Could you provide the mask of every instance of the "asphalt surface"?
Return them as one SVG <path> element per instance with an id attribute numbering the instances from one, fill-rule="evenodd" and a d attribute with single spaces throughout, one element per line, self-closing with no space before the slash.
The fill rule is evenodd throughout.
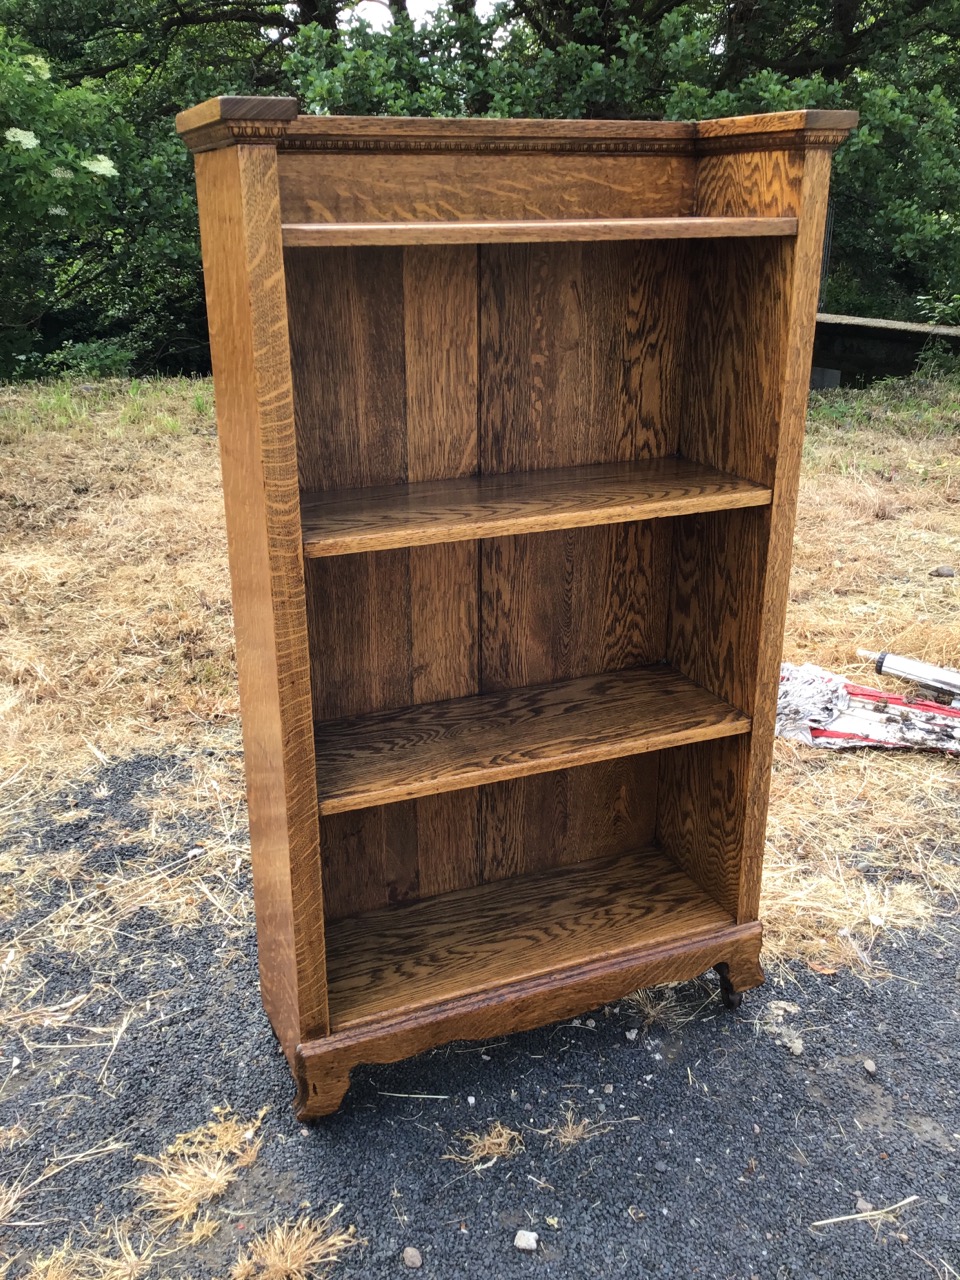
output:
<path id="1" fill-rule="evenodd" d="M 22 1275 L 27 1258 L 77 1233 L 135 1213 L 135 1153 L 154 1154 L 225 1102 L 244 1118 L 267 1106 L 261 1155 L 214 1208 L 226 1224 L 210 1242 L 164 1265 L 166 1275 L 227 1275 L 239 1245 L 266 1224 L 344 1205 L 341 1215 L 367 1241 L 338 1262 L 333 1276 L 403 1276 L 403 1247 L 419 1249 L 424 1277 L 525 1275 L 746 1278 L 954 1276 L 960 1269 L 960 931 L 951 921 L 875 953 L 896 977 L 868 984 L 848 973 L 821 975 L 798 969 L 788 986 L 749 993 L 737 1015 L 722 1010 L 711 978 L 680 989 L 680 1005 L 691 1020 L 677 1029 L 646 1028 L 628 1005 L 482 1045 L 455 1044 L 392 1066 L 357 1069 L 341 1112 L 306 1129 L 292 1115 L 292 1081 L 259 1003 L 253 930 L 207 926 L 176 932 L 147 909 L 125 925 L 117 948 L 91 960 L 45 947 L 33 957 L 48 1006 L 99 983 L 95 1022 L 106 1027 L 135 1010 L 104 1071 L 103 1037 L 90 1049 L 68 1025 L 9 1039 L 0 1062 L 0 1126 L 22 1122 L 33 1134 L 4 1156 L 0 1182 L 28 1167 L 34 1177 L 47 1159 L 117 1138 L 125 1147 L 40 1184 L 22 1210 L 23 1226 L 11 1228 L 2 1247 L 18 1259 L 9 1275 Z M 137 801 L 179 762 L 146 758 L 108 767 L 72 795 L 89 816 L 66 826 L 46 820 L 63 802 L 55 798 L 36 818 L 37 858 L 71 840 L 83 848 L 88 872 L 146 855 L 146 818 Z M 521 1132 L 526 1150 L 476 1172 L 445 1158 L 461 1132 L 485 1130 L 496 1119 Z M 553 1134 L 567 1107 L 594 1124 L 591 1136 L 564 1149 Z M 917 1198 L 886 1220 L 812 1224 L 857 1212 L 858 1198 L 882 1208 Z M 104 839 L 106 815 L 135 834 L 123 848 Z M 518 1227 L 538 1232 L 538 1252 L 523 1255 L 512 1244 Z M 57 905 L 49 896 L 29 909 L 37 918 Z"/>

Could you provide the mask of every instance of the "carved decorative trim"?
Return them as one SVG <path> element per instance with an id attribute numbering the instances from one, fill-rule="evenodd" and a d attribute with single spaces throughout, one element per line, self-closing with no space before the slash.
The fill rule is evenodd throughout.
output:
<path id="1" fill-rule="evenodd" d="M 695 150 L 698 155 L 709 155 L 778 150 L 833 150 L 847 138 L 848 130 L 800 130 L 793 132 L 746 134 L 727 137 L 701 138 L 696 141 Z"/>
<path id="2" fill-rule="evenodd" d="M 463 139 L 451 140 L 429 139 L 393 140 L 313 138 L 293 138 L 286 136 L 278 144 L 278 149 L 285 152 L 296 151 L 361 154 L 455 154 L 556 153 L 622 154 L 662 154 L 693 155 L 693 140 L 565 140 L 561 139 L 471 140 Z"/>
<path id="3" fill-rule="evenodd" d="M 182 139 L 192 151 L 205 151 L 235 144 L 275 146 L 279 151 L 343 154 L 477 154 L 538 153 L 638 155 L 643 154 L 692 155 L 696 144 L 693 138 L 661 139 L 557 139 L 411 138 L 343 137 L 290 133 L 283 123 L 221 121 L 183 134 Z"/>
<path id="4" fill-rule="evenodd" d="M 275 146 L 279 151 L 342 154 L 501 154 L 518 153 L 636 155 L 711 155 L 776 150 L 835 149 L 847 137 L 847 130 L 799 130 L 791 132 L 744 134 L 707 138 L 637 138 L 633 139 L 549 138 L 391 138 L 298 133 L 285 121 L 241 121 L 221 120 L 182 134 L 184 143 L 194 151 L 206 151 L 236 144 Z"/>

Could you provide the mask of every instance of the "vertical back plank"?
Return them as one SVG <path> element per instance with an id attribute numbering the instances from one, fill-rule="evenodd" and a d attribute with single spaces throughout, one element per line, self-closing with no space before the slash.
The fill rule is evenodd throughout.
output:
<path id="1" fill-rule="evenodd" d="M 302 485 L 315 491 L 439 479 L 477 471 L 477 250 L 467 245 L 400 249 L 287 250 Z M 307 571 L 314 716 L 322 721 L 477 692 L 477 543 L 457 543 L 310 561 Z M 333 918 L 477 881 L 477 794 L 454 793 L 381 810 L 323 819 L 328 917 Z"/>
<path id="2" fill-rule="evenodd" d="M 675 243 L 485 246 L 480 250 L 481 350 L 480 465 L 485 474 L 662 456 L 676 449 L 682 394 L 679 384 L 686 312 L 687 246 Z M 664 521 L 483 541 L 481 552 L 481 690 L 492 691 L 640 665 L 663 658 L 670 529 Z M 483 879 L 489 880 L 634 848 L 648 842 L 653 832 L 658 762 L 646 757 L 481 788 Z"/>
<path id="3" fill-rule="evenodd" d="M 256 909 L 260 932 L 259 961 L 264 1005 L 291 1061 L 299 1043 L 328 1031 L 317 803 L 294 422 L 275 150 L 242 146 L 196 155 L 201 231 L 233 594 Z"/>
<path id="4" fill-rule="evenodd" d="M 482 692 L 490 692 L 638 666 L 661 659 L 665 644 L 665 604 L 670 541 L 668 521 L 652 521 L 498 539 L 482 543 L 481 664 Z M 657 772 L 656 760 L 646 757 L 511 781 L 481 789 L 484 881 L 638 847 L 652 835 Z"/>
<path id="5" fill-rule="evenodd" d="M 682 392 L 677 375 L 682 354 L 686 274 L 682 268 L 688 246 L 677 242 L 649 243 L 490 245 L 480 249 L 481 361 L 480 470 L 488 474 L 663 456 L 675 450 Z"/>

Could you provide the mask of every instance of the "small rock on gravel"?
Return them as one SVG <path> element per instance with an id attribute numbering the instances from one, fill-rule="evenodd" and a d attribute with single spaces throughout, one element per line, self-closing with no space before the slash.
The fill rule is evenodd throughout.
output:
<path id="1" fill-rule="evenodd" d="M 521 1229 L 516 1232 L 514 1242 L 514 1246 L 519 1250 L 529 1252 L 536 1252 L 538 1245 L 538 1233 L 531 1231 Z"/>
<path id="2" fill-rule="evenodd" d="M 874 1211 L 874 1205 L 860 1196 L 856 1202 L 856 1213 L 869 1213 Z"/>
<path id="3" fill-rule="evenodd" d="M 603 1089 L 604 1094 L 609 1095 L 613 1094 L 614 1090 L 614 1085 L 607 1083 L 609 1084 L 604 1084 Z"/>
<path id="4" fill-rule="evenodd" d="M 877 1067 L 875 1062 L 871 1058 L 866 1058 L 863 1063 L 865 1071 L 871 1076 L 875 1076 L 877 1073 Z"/>
<path id="5" fill-rule="evenodd" d="M 411 1246 L 407 1246 L 403 1251 L 403 1261 L 405 1266 L 411 1269 L 419 1269 L 422 1265 L 422 1256 L 419 1250 Z"/>

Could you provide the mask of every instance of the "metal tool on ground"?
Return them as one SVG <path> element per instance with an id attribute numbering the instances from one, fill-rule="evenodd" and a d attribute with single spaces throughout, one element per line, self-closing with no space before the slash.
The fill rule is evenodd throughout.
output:
<path id="1" fill-rule="evenodd" d="M 951 668 L 939 667 L 929 663 L 885 652 L 878 653 L 858 648 L 857 656 L 874 661 L 876 672 L 909 680 L 926 687 L 960 697 L 960 671 Z"/>

